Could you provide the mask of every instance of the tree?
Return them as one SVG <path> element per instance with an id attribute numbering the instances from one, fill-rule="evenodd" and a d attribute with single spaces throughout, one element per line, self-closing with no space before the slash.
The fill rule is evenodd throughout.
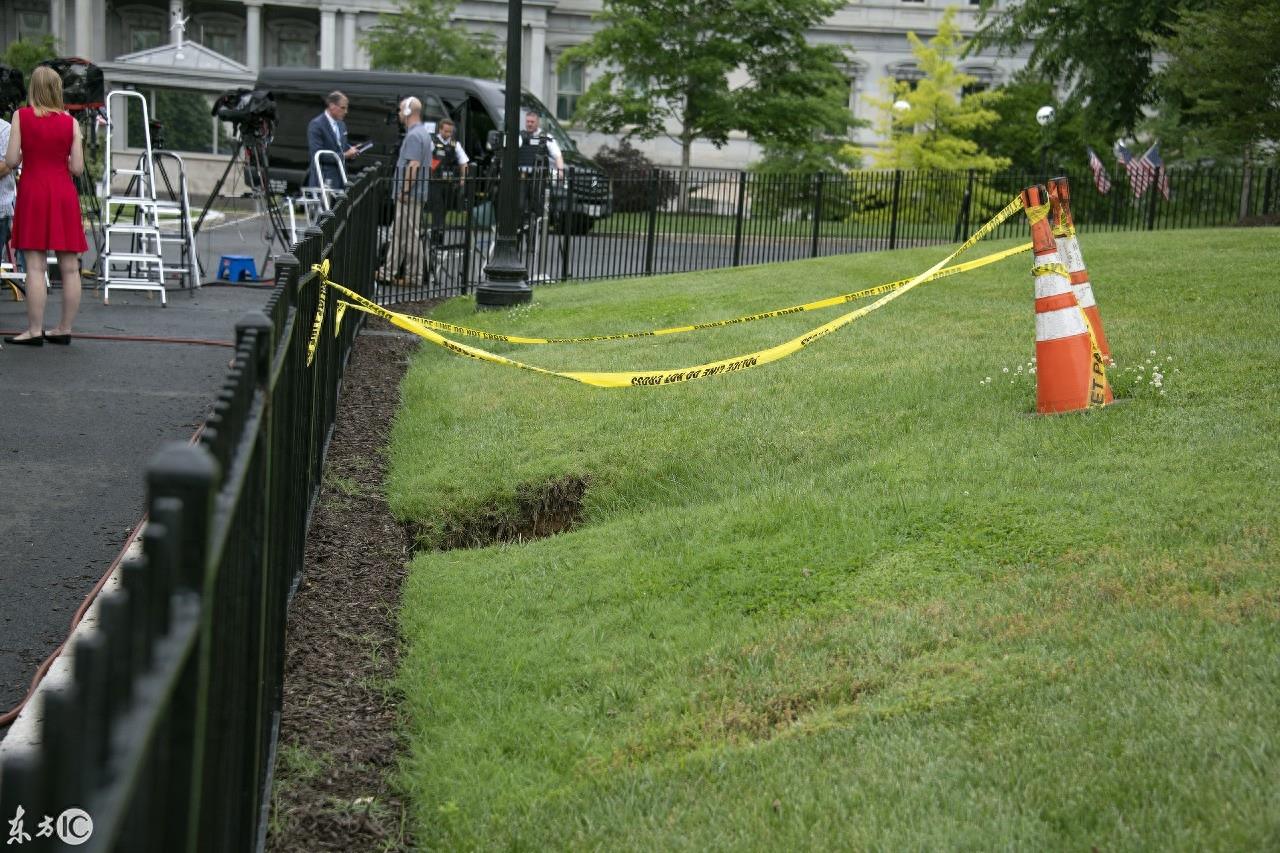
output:
<path id="1" fill-rule="evenodd" d="M 1170 34 L 1157 40 L 1158 46 L 1170 59 L 1158 78 L 1160 93 L 1174 107 L 1183 130 L 1205 149 L 1233 153 L 1249 162 L 1261 143 L 1280 141 L 1280 6 L 1265 0 L 1220 0 L 1211 9 L 1182 11 Z"/>
<path id="2" fill-rule="evenodd" d="M 502 59 L 491 35 L 471 33 L 450 21 L 457 0 L 402 0 L 398 12 L 380 14 L 378 23 L 362 38 L 369 53 L 373 69 L 444 74 L 495 79 L 501 75 Z"/>
<path id="3" fill-rule="evenodd" d="M 1204 0 L 1029 0 L 997 6 L 995 0 L 981 0 L 982 27 L 972 41 L 970 51 L 995 46 L 1013 51 L 1031 45 L 1029 65 L 1034 71 L 1066 89 L 1082 106 L 1088 130 L 1111 139 L 1122 131 L 1131 134 L 1143 117 L 1143 108 L 1154 101 L 1153 51 L 1157 39 L 1168 35 L 1180 9 Z"/>
<path id="4" fill-rule="evenodd" d="M 1029 173 L 1039 173 L 1043 158 L 1042 146 L 1048 146 L 1048 169 L 1057 172 L 1069 164 L 1075 172 L 1086 173 L 1088 168 L 1087 148 L 1091 146 L 1105 158 L 1109 156 L 1113 140 L 1101 135 L 1086 135 L 1083 111 L 1079 103 L 1070 99 L 1059 101 L 1052 83 L 1025 68 L 997 90 L 1003 96 L 991 106 L 1000 117 L 996 123 L 975 130 L 969 135 L 982 151 L 996 157 L 1008 158 L 1012 168 Z M 1040 127 L 1034 119 L 1037 110 L 1044 105 L 1054 106 L 1056 119 L 1047 127 Z"/>
<path id="5" fill-rule="evenodd" d="M 0 63 L 21 71 L 25 81 L 29 82 L 30 75 L 40 62 L 57 57 L 57 41 L 53 36 L 47 35 L 37 40 L 19 39 L 11 42 L 0 56 Z"/>
<path id="6" fill-rule="evenodd" d="M 1160 75 L 1159 84 L 1166 101 L 1174 103 L 1183 128 L 1194 142 L 1211 149 L 1238 151 L 1245 166 L 1239 215 L 1244 218 L 1250 209 L 1251 174 L 1259 145 L 1280 143 L 1280 7 L 1266 0 L 1223 0 L 1204 10 L 1183 9 L 1170 34 L 1156 41 L 1170 61 Z"/>
<path id="7" fill-rule="evenodd" d="M 693 141 L 704 139 L 721 148 L 733 130 L 746 131 L 768 148 L 807 148 L 818 138 L 845 134 L 850 118 L 845 102 L 847 84 L 838 64 L 845 56 L 836 46 L 809 44 L 806 33 L 839 8 L 839 0 L 606 0 L 597 21 L 603 25 L 590 41 L 563 54 L 561 68 L 574 61 L 605 69 L 580 98 L 576 117 L 594 130 L 647 140 L 666 135 L 681 147 L 681 166 L 690 167 Z"/>
<path id="8" fill-rule="evenodd" d="M 963 95 L 963 88 L 977 82 L 975 77 L 957 71 L 954 60 L 963 54 L 964 42 L 954 21 L 954 8 L 948 8 L 939 24 L 937 33 L 926 45 L 913 33 L 907 33 L 918 66 L 924 75 L 913 88 L 908 81 L 885 80 L 886 98 L 867 97 L 869 102 L 884 111 L 876 127 L 889 142 L 874 153 L 876 165 L 892 168 L 952 170 L 976 169 L 991 170 L 1008 166 L 1009 159 L 983 154 L 970 135 L 998 121 L 1000 116 L 991 106 L 1000 100 L 1000 92 L 986 91 Z M 903 101 L 909 106 L 900 112 L 893 105 Z"/>

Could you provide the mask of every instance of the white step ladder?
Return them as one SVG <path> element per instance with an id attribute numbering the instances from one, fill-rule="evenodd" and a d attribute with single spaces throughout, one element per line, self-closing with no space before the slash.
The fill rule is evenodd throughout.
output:
<path id="1" fill-rule="evenodd" d="M 149 106 L 144 93 L 130 90 L 112 90 L 106 96 L 106 144 L 104 150 L 103 196 L 104 235 L 100 280 L 103 286 L 103 302 L 108 305 L 111 289 L 159 292 L 161 305 L 167 305 L 163 246 L 155 184 L 155 170 L 150 134 Z M 128 100 L 136 99 L 141 109 L 144 148 L 134 169 L 113 168 L 113 132 L 117 126 L 113 117 L 113 103 L 122 99 L 120 106 L 128 107 Z M 130 176 L 129 188 L 117 195 L 112 188 L 116 176 Z M 131 222 L 117 224 L 116 219 L 128 208 L 132 208 Z"/>
<path id="2" fill-rule="evenodd" d="M 153 151 L 153 161 L 169 198 L 160 198 L 158 187 L 156 207 L 165 275 L 178 278 L 179 286 L 193 290 L 201 286 L 201 272 L 191 214 L 185 165 L 181 157 L 176 153 L 165 150 Z M 171 162 L 177 165 L 178 185 L 174 187 L 164 163 Z"/>
<path id="3" fill-rule="evenodd" d="M 319 183 L 315 186 L 303 187 L 297 199 L 289 198 L 290 224 L 291 239 L 297 244 L 296 226 L 294 218 L 295 205 L 305 215 L 307 225 L 315 225 L 322 213 L 331 210 L 336 201 L 346 196 L 345 188 L 348 182 L 344 158 L 336 152 L 328 150 L 318 150 L 313 157 L 312 172 Z M 336 163 L 343 187 L 338 188 L 330 187 L 324 179 L 321 167 L 322 159 L 331 159 Z"/>

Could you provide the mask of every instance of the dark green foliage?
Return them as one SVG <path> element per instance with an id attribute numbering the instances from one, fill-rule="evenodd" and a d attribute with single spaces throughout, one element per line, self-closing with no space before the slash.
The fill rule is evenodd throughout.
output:
<path id="1" fill-rule="evenodd" d="M 836 63 L 844 56 L 836 46 L 809 44 L 807 33 L 839 7 L 835 0 L 790 0 L 768 3 L 757 0 L 607 0 L 597 19 L 603 27 L 585 44 L 565 52 L 561 65 L 577 61 L 605 71 L 589 85 L 578 106 L 577 117 L 593 130 L 651 139 L 665 135 L 682 147 L 682 165 L 689 166 L 692 143 L 701 138 L 721 148 L 733 131 L 744 131 L 765 145 L 792 149 L 808 147 L 816 137 L 844 135 L 850 118 L 843 101 L 832 96 L 845 81 Z M 729 75 L 744 71 L 750 81 L 730 86 Z"/>
<path id="2" fill-rule="evenodd" d="M 1104 161 L 1111 164 L 1112 139 L 1101 133 L 1086 135 L 1085 111 L 1077 100 L 1058 101 L 1051 83 L 1030 71 L 1022 71 L 997 90 L 1004 95 L 992 107 L 1001 117 L 996 124 L 971 131 L 970 136 L 986 154 L 1010 159 L 1010 169 L 1039 173 L 1042 165 L 1042 149 L 1047 170 L 1056 174 L 1066 170 L 1087 172 L 1087 147 L 1091 145 Z M 1057 118 L 1050 125 L 1042 128 L 1035 120 L 1036 111 L 1043 105 L 1054 106 Z"/>
<path id="3" fill-rule="evenodd" d="M 678 183 L 669 172 L 658 170 L 650 159 L 624 139 L 617 148 L 607 147 L 601 148 L 594 156 L 594 160 L 610 179 L 613 193 L 613 210 L 618 213 L 649 211 L 655 204 L 660 208 L 677 195 Z"/>
<path id="4" fill-rule="evenodd" d="M 1178 143 L 1192 155 L 1243 157 L 1250 160 L 1260 142 L 1280 140 L 1280 5 L 1262 0 L 1222 0 L 1208 9 L 1185 9 L 1173 25 L 1171 34 L 1157 40 L 1158 47 L 1171 58 L 1157 80 L 1164 99 L 1163 110 L 1177 116 Z"/>
<path id="5" fill-rule="evenodd" d="M 400 0 L 399 8 L 393 13 L 380 15 L 378 24 L 365 35 L 363 40 L 370 53 L 372 68 L 379 70 L 446 74 L 497 79 L 501 72 L 501 55 L 491 35 L 470 33 L 450 20 L 457 3 L 450 0 Z"/>
<path id="6" fill-rule="evenodd" d="M 37 40 L 27 40 L 19 39 L 10 43 L 0 55 L 0 63 L 21 71 L 25 81 L 29 83 L 31 73 L 41 61 L 58 57 L 58 43 L 51 34 Z"/>
<path id="7" fill-rule="evenodd" d="M 994 46 L 1013 50 L 1031 45 L 1030 67 L 1047 79 L 1068 88 L 1072 96 L 1088 106 L 1082 107 L 1088 132 L 1110 138 L 1135 129 L 1143 117 L 1142 108 L 1153 103 L 1155 94 L 1152 60 L 1157 39 L 1170 35 L 1179 10 L 1200 5 L 1199 0 L 1028 0 L 996 6 L 993 0 L 982 0 L 983 27 L 972 42 L 971 51 Z"/>

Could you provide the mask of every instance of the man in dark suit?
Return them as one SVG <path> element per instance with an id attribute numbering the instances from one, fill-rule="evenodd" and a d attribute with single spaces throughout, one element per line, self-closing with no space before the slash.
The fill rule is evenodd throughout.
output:
<path id="1" fill-rule="evenodd" d="M 312 120 L 308 127 L 308 170 L 306 186 L 319 186 L 315 173 L 315 156 L 318 151 L 326 150 L 335 152 L 346 160 L 352 159 L 359 153 L 358 148 L 349 143 L 345 121 L 349 103 L 347 98 L 341 91 L 332 91 L 326 98 L 326 110 Z M 325 186 L 342 189 L 345 185 L 338 166 L 330 157 L 323 157 L 320 166 Z"/>

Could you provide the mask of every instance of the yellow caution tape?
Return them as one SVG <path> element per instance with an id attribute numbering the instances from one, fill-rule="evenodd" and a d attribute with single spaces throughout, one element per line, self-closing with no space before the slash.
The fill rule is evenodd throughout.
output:
<path id="1" fill-rule="evenodd" d="M 1060 275 L 1065 278 L 1069 278 L 1069 273 L 1067 267 L 1060 263 L 1051 263 L 1045 264 L 1033 265 L 1032 272 L 1033 277 L 1053 274 Z"/>
<path id="2" fill-rule="evenodd" d="M 1026 208 L 1026 214 L 1030 224 L 1033 225 L 1048 218 L 1050 211 L 1051 204 L 1047 201 L 1040 205 L 1034 205 Z"/>
<path id="3" fill-rule="evenodd" d="M 556 371 L 530 365 L 448 339 L 414 319 L 385 309 L 351 290 L 327 279 L 327 266 L 316 265 L 314 269 L 321 275 L 323 286 L 333 288 L 350 300 L 357 309 L 383 318 L 394 325 L 455 353 L 480 360 L 567 379 L 597 387 L 632 387 L 668 385 L 723 375 L 773 362 L 790 355 L 850 323 L 869 314 L 905 294 L 941 269 L 950 261 L 983 239 L 1011 215 L 1023 208 L 1022 197 L 1016 197 L 953 252 L 900 287 L 889 292 L 873 303 L 840 316 L 793 339 L 764 350 L 685 368 L 661 371 L 624 371 L 602 372 Z"/>
<path id="4" fill-rule="evenodd" d="M 313 362 L 321 331 L 326 305 L 327 287 L 323 286 L 328 282 L 329 260 L 326 259 L 312 268 L 317 274 L 322 284 L 318 298 L 318 308 L 312 325 L 312 329 L 307 348 L 306 365 L 311 366 Z"/>
<path id="5" fill-rule="evenodd" d="M 642 331 L 616 333 L 594 336 L 554 338 L 525 337 L 488 331 L 452 324 L 426 317 L 407 314 L 403 315 L 428 328 L 449 333 L 493 341 L 524 345 L 547 344 L 574 344 L 662 336 L 724 327 L 826 308 L 889 292 L 907 284 L 911 279 L 905 278 L 897 281 L 789 307 L 728 319 Z M 926 278 L 924 283 L 977 269 L 1031 250 L 1032 243 L 1022 245 L 939 270 Z"/>
<path id="6" fill-rule="evenodd" d="M 346 311 L 350 304 L 344 300 L 339 300 L 336 305 L 336 309 L 334 327 L 334 337 L 337 337 L 340 332 L 343 318 Z"/>

